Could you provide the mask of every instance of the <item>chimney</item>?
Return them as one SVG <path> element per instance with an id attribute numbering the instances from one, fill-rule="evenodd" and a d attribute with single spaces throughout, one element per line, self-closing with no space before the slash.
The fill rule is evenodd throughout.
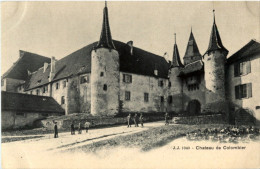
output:
<path id="1" fill-rule="evenodd" d="M 128 43 L 127 41 L 127 44 L 130 48 L 130 54 L 133 55 L 133 41 L 129 41 Z"/>
<path id="2" fill-rule="evenodd" d="M 55 69 L 56 61 L 55 57 L 51 57 L 51 68 L 49 78 L 49 82 L 52 81 L 55 75 Z"/>
<path id="3" fill-rule="evenodd" d="M 45 72 L 48 66 L 48 63 L 46 62 L 44 62 L 44 67 L 43 72 Z"/>

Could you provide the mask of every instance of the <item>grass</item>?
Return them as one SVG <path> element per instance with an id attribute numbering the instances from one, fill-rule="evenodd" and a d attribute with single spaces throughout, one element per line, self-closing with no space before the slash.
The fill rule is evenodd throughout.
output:
<path id="1" fill-rule="evenodd" d="M 66 151 L 75 152 L 81 150 L 84 152 L 95 152 L 102 149 L 113 148 L 119 146 L 124 146 L 130 148 L 136 147 L 141 149 L 143 151 L 148 151 L 155 148 L 163 146 L 172 141 L 175 139 L 179 138 L 186 135 L 186 134 L 194 131 L 199 129 L 212 128 L 223 127 L 228 125 L 212 124 L 205 124 L 203 125 L 171 125 L 151 128 L 147 130 L 140 132 L 124 136 L 120 136 L 107 140 L 98 141 L 91 144 L 86 145 L 74 148 L 67 149 Z"/>

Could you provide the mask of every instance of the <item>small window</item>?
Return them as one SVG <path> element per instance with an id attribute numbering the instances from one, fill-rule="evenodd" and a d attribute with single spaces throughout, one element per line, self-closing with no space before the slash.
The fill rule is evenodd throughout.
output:
<path id="1" fill-rule="evenodd" d="M 168 102 L 170 105 L 173 101 L 173 97 L 172 96 L 168 96 Z"/>
<path id="2" fill-rule="evenodd" d="M 144 102 L 149 102 L 149 93 L 144 93 Z"/>
<path id="3" fill-rule="evenodd" d="M 4 86 L 4 80 L 1 80 L 1 86 Z"/>
<path id="4" fill-rule="evenodd" d="M 162 96 L 160 97 L 161 103 L 164 102 L 164 97 Z"/>
<path id="5" fill-rule="evenodd" d="M 108 85 L 104 84 L 103 89 L 105 91 L 107 91 L 107 86 Z"/>
<path id="6" fill-rule="evenodd" d="M 24 113 L 16 113 L 16 116 L 26 117 L 26 114 Z"/>
<path id="7" fill-rule="evenodd" d="M 129 91 L 125 91 L 125 100 L 128 101 L 131 99 L 131 93 Z"/>
<path id="8" fill-rule="evenodd" d="M 163 84 L 163 80 L 159 80 L 158 82 L 158 86 L 163 87 L 164 83 Z"/>
<path id="9" fill-rule="evenodd" d="M 82 76 L 80 79 L 80 84 L 87 83 L 89 83 L 89 80 L 88 75 L 84 75 L 86 76 Z"/>
<path id="10" fill-rule="evenodd" d="M 56 90 L 59 89 L 59 82 L 57 82 L 56 85 Z"/>
<path id="11" fill-rule="evenodd" d="M 243 84 L 235 86 L 235 98 L 237 99 L 248 98 L 252 97 L 252 83 L 246 83 L 248 84 Z"/>
<path id="12" fill-rule="evenodd" d="M 170 89 L 171 85 L 171 82 L 169 81 L 168 86 Z"/>
<path id="13" fill-rule="evenodd" d="M 234 64 L 234 77 L 236 77 L 244 75 L 251 73 L 251 62 L 249 61 L 245 61 L 243 62 L 242 62 Z"/>
<path id="14" fill-rule="evenodd" d="M 33 92 L 34 91 L 30 91 L 31 96 Z"/>
<path id="15" fill-rule="evenodd" d="M 36 93 L 36 95 L 39 95 L 39 90 L 37 88 Z"/>
<path id="16" fill-rule="evenodd" d="M 66 81 L 63 81 L 63 88 L 67 87 L 66 86 Z"/>
<path id="17" fill-rule="evenodd" d="M 47 85 L 43 87 L 43 93 L 49 92 L 48 91 L 48 85 Z"/>
<path id="18" fill-rule="evenodd" d="M 127 74 L 123 74 L 123 82 L 128 83 L 132 83 L 132 75 Z"/>
<path id="19" fill-rule="evenodd" d="M 62 105 L 65 104 L 65 97 L 63 95 L 61 98 L 61 103 Z"/>
<path id="20" fill-rule="evenodd" d="M 104 76 L 104 72 L 101 72 L 100 75 L 100 77 L 103 77 Z"/>

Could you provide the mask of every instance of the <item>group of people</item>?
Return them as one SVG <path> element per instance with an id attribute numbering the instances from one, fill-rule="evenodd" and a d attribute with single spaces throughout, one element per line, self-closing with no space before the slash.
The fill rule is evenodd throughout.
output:
<path id="1" fill-rule="evenodd" d="M 128 126 L 126 127 L 131 127 L 132 121 L 133 119 L 135 126 L 135 127 L 139 127 L 139 121 L 141 125 L 141 127 L 143 127 L 143 118 L 144 120 L 143 115 L 141 112 L 140 116 L 139 118 L 136 112 L 134 116 L 132 119 L 130 112 L 129 115 L 127 117 Z"/>
<path id="2" fill-rule="evenodd" d="M 86 122 L 84 125 L 84 127 L 81 122 L 79 122 L 78 127 L 78 134 L 81 134 L 83 129 L 87 130 L 86 131 L 87 134 L 90 126 L 90 122 Z M 57 122 L 54 122 L 55 126 L 54 124 L 54 138 L 58 138 L 58 131 Z M 75 129 L 74 122 L 72 122 L 71 125 L 71 135 L 75 135 Z"/>

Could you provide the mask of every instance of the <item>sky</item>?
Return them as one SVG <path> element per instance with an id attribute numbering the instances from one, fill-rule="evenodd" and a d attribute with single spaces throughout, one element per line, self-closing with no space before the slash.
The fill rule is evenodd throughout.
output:
<path id="1" fill-rule="evenodd" d="M 190 33 L 191 27 L 196 41 L 201 54 L 204 54 L 208 46 L 213 20 L 213 8 L 215 9 L 216 21 L 223 44 L 229 51 L 228 58 L 252 39 L 260 40 L 260 9 L 259 2 L 211 2 L 162 2 L 156 1 L 148 2 L 126 1 L 108 1 L 108 7 L 110 27 L 113 39 L 121 41 L 126 43 L 131 40 L 133 41 L 135 46 L 161 56 L 167 51 L 168 55 L 164 56 L 167 60 L 171 60 L 173 51 L 174 37 L 175 32 L 177 35 L 177 43 L 181 59 L 184 56 Z M 58 60 L 81 48 L 89 44 L 99 40 L 101 31 L 104 2 L 52 2 L 48 1 L 44 2 L 30 2 L 1 2 L 1 75 L 8 70 L 19 57 L 19 49 L 48 57 L 55 56 Z"/>

